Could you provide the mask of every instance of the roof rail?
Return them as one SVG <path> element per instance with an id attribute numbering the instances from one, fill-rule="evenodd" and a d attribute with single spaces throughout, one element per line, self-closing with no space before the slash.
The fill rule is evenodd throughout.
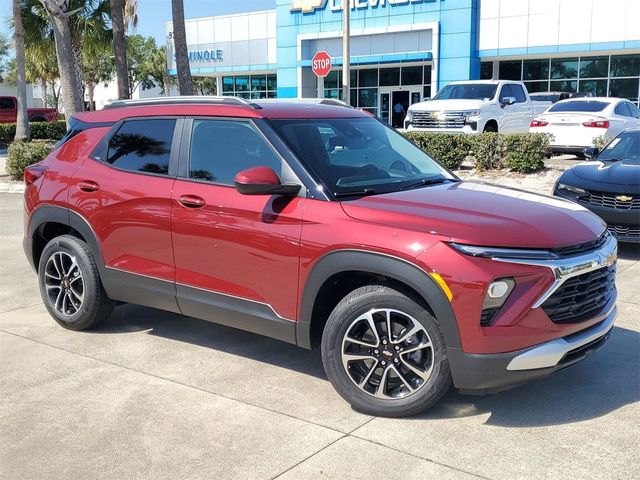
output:
<path id="1" fill-rule="evenodd" d="M 348 108 L 355 108 L 343 101 L 338 99 L 330 98 L 323 98 L 305 97 L 303 98 L 280 98 L 264 99 L 256 100 L 262 104 L 277 103 L 287 102 L 290 103 L 303 103 L 323 105 L 330 105 Z"/>
<path id="2" fill-rule="evenodd" d="M 234 96 L 198 96 L 194 95 L 191 96 L 148 97 L 150 98 L 127 100 L 115 100 L 105 105 L 104 109 L 113 108 L 153 105 L 198 104 L 233 105 L 250 107 L 254 109 L 261 109 L 261 106 L 246 99 Z"/>

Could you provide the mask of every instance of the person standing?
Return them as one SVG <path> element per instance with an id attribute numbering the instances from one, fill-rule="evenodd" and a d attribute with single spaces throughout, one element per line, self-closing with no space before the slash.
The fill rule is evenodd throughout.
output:
<path id="1" fill-rule="evenodd" d="M 403 105 L 400 100 L 393 106 L 393 126 L 396 128 L 402 128 L 405 114 L 405 110 Z"/>

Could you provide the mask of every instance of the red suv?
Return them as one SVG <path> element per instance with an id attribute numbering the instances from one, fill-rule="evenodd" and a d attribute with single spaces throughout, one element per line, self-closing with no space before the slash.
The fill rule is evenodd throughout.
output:
<path id="1" fill-rule="evenodd" d="M 369 115 L 350 108 L 301 102 L 250 102 L 235 98 L 181 98 L 117 103 L 102 111 L 74 115 L 67 135 L 44 161 L 25 170 L 25 253 L 38 273 L 41 295 L 48 311 L 61 326 L 74 330 L 87 329 L 106 319 L 118 303 L 129 302 L 167 310 L 254 332 L 307 348 L 319 347 L 328 378 L 339 393 L 358 410 L 374 415 L 403 416 L 419 413 L 437 402 L 452 384 L 463 392 L 494 392 L 555 372 L 580 360 L 607 340 L 616 315 L 615 273 L 617 245 L 602 220 L 579 205 L 563 200 L 478 182 L 464 182 L 394 130 Z"/>

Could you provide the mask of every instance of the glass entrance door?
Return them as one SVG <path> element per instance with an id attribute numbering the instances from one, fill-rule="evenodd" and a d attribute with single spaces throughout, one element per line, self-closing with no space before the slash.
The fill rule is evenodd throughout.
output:
<path id="1" fill-rule="evenodd" d="M 380 118 L 383 122 L 390 123 L 390 93 L 381 93 L 380 108 Z"/>

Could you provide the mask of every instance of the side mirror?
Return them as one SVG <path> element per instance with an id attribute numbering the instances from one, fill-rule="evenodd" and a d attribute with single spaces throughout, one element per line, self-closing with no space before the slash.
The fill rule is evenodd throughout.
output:
<path id="1" fill-rule="evenodd" d="M 280 179 L 274 170 L 269 167 L 263 166 L 251 168 L 238 172 L 234 179 L 235 188 L 240 193 L 246 195 L 296 195 L 302 186 L 295 184 L 282 184 Z"/>
<path id="2" fill-rule="evenodd" d="M 583 151 L 586 158 L 594 158 L 598 155 L 599 151 L 599 148 L 593 147 L 587 147 L 589 148 L 585 148 L 584 151 Z"/>
<path id="3" fill-rule="evenodd" d="M 516 103 L 516 99 L 517 98 L 508 96 L 502 98 L 500 104 L 501 102 L 502 106 L 512 105 Z"/>

